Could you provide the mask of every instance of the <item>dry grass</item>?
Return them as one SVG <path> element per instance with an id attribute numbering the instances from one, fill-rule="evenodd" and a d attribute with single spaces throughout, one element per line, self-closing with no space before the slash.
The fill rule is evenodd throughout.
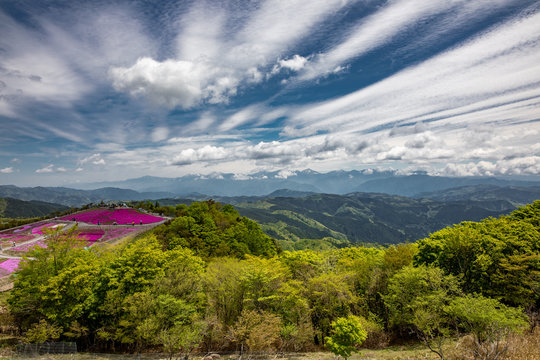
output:
<path id="1" fill-rule="evenodd" d="M 508 352 L 505 359 L 510 360 L 540 360 L 540 327 L 537 326 L 531 331 L 524 334 L 520 336 L 513 336 L 508 340 L 509 344 Z"/>
<path id="2" fill-rule="evenodd" d="M 349 358 L 351 360 L 434 360 L 439 358 L 422 344 L 409 344 L 400 346 L 393 346 L 377 350 L 363 349 Z M 540 360 L 540 328 L 537 328 L 520 336 L 513 336 L 508 341 L 508 351 L 503 360 Z M 46 355 L 36 356 L 31 359 L 56 360 L 137 360 L 164 360 L 168 358 L 163 354 L 122 355 L 104 354 L 94 354 L 81 353 L 66 355 Z M 241 360 L 277 360 L 281 359 L 296 360 L 335 360 L 339 358 L 328 352 L 313 352 L 311 353 L 283 354 L 269 354 L 265 356 L 254 356 L 244 355 Z M 448 358 L 453 359 L 466 360 L 467 358 L 460 348 L 464 343 L 454 340 L 449 340 L 445 347 Z M 0 351 L 0 359 L 26 359 L 26 357 L 18 356 L 4 349 Z M 239 360 L 239 355 L 222 355 L 220 360 Z M 191 356 L 191 360 L 202 360 L 202 356 Z"/>

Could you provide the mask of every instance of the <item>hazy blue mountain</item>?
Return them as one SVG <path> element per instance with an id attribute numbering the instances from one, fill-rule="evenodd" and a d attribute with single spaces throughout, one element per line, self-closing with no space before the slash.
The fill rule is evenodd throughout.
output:
<path id="1" fill-rule="evenodd" d="M 374 180 L 367 181 L 358 187 L 356 191 L 369 192 L 375 192 L 399 195 L 408 196 L 417 196 L 423 193 L 440 191 L 453 188 L 470 186 L 485 185 L 493 185 L 498 187 L 519 186 L 525 187 L 528 186 L 540 186 L 540 181 L 528 181 L 518 180 L 500 179 L 493 177 L 438 177 L 426 175 L 411 175 L 409 176 L 397 176 Z"/>
<path id="2" fill-rule="evenodd" d="M 302 171 L 292 172 L 261 172 L 247 176 L 239 177 L 233 174 L 189 175 L 177 178 L 145 177 L 121 181 L 84 184 L 78 184 L 73 186 L 82 189 L 93 189 L 107 187 L 130 189 L 141 192 L 168 192 L 184 197 L 194 193 L 207 194 L 214 197 L 219 196 L 265 196 L 275 191 L 286 189 L 290 191 L 303 192 L 343 194 L 354 192 L 375 192 L 409 196 L 415 196 L 421 193 L 430 192 L 465 186 L 471 186 L 483 184 L 505 187 L 510 186 L 540 186 L 540 181 L 531 181 L 504 179 L 489 177 L 437 177 L 419 173 L 406 176 L 399 176 L 390 171 L 336 171 L 325 173 L 319 173 L 310 169 Z"/>
<path id="3" fill-rule="evenodd" d="M 39 201 L 26 201 L 10 198 L 0 198 L 0 217 L 11 218 L 15 218 L 40 217 L 48 215 L 54 212 L 67 210 L 69 207 L 63 205 Z"/>
<path id="4" fill-rule="evenodd" d="M 182 196 L 195 193 L 207 194 L 215 196 L 232 196 L 253 195 L 260 196 L 268 194 L 276 190 L 286 188 L 291 190 L 321 192 L 321 189 L 314 185 L 301 179 L 293 179 L 276 177 L 278 173 L 260 173 L 248 178 L 239 178 L 232 174 L 222 174 L 210 176 L 189 175 L 178 178 L 170 178 L 144 177 L 115 182 L 104 182 L 88 184 L 76 184 L 77 187 L 83 189 L 89 189 L 106 186 L 111 186 L 130 189 L 143 192 L 154 191 L 163 191 L 172 193 Z"/>
<path id="5" fill-rule="evenodd" d="M 536 200 L 540 199 L 540 186 L 521 187 L 515 186 L 500 187 L 493 185 L 474 185 L 455 188 L 429 193 L 422 193 L 417 196 L 440 201 L 456 201 L 469 200 L 489 202 L 490 201 L 503 200 L 513 204 L 516 207 L 531 203 Z"/>

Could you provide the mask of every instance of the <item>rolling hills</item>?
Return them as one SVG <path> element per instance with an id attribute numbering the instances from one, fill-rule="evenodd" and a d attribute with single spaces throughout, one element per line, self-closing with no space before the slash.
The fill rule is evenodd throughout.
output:
<path id="1" fill-rule="evenodd" d="M 417 240 L 435 231 L 450 225 L 464 221 L 477 221 L 492 216 L 497 216 L 508 213 L 514 209 L 514 204 L 503 200 L 483 201 L 450 201 L 444 202 L 427 199 L 416 199 L 394 195 L 367 193 L 352 193 L 347 195 L 315 194 L 298 198 L 282 197 L 268 198 L 253 202 L 243 202 L 235 205 L 241 215 L 246 216 L 260 223 L 264 231 L 285 245 L 304 239 L 312 239 L 331 238 L 353 243 L 393 244 Z"/>

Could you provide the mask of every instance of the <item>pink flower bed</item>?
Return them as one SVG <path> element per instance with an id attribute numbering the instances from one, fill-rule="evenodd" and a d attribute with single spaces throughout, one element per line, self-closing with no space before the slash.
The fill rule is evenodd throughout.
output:
<path id="1" fill-rule="evenodd" d="M 84 239 L 89 241 L 94 242 L 100 239 L 104 236 L 105 232 L 102 230 L 89 230 L 91 231 L 82 232 L 77 234 L 78 238 L 82 240 Z"/>
<path id="2" fill-rule="evenodd" d="M 10 248 L 9 251 L 20 252 L 27 252 L 31 250 L 36 246 L 38 246 L 42 248 L 47 248 L 47 244 L 41 240 L 38 240 L 38 241 L 26 244 L 21 245 L 16 247 Z M 90 246 L 94 244 L 96 240 L 87 239 L 87 238 L 78 236 L 84 246 Z"/>
<path id="3" fill-rule="evenodd" d="M 47 247 L 45 243 L 40 240 L 38 240 L 38 241 L 21 245 L 9 249 L 10 251 L 27 252 L 37 245 L 43 248 L 45 248 Z"/>
<path id="4" fill-rule="evenodd" d="M 6 270 L 7 272 L 12 273 L 16 271 L 21 260 L 22 259 L 9 259 L 1 263 L 0 264 L 0 269 Z"/>
<path id="5" fill-rule="evenodd" d="M 32 239 L 36 236 L 33 235 L 11 235 L 7 236 L 2 236 L 1 238 L 9 243 L 10 243 L 14 241 L 17 243 L 19 243 L 31 240 Z"/>
<path id="6" fill-rule="evenodd" d="M 43 234 L 45 230 L 46 229 L 50 228 L 55 225 L 57 224 L 53 223 L 46 223 L 46 224 L 38 226 L 38 227 L 33 228 L 31 232 L 34 234 Z"/>
<path id="7" fill-rule="evenodd" d="M 35 225 L 26 225 L 21 228 L 17 229 L 13 231 L 15 233 L 22 232 L 26 230 L 30 229 Z"/>
<path id="8" fill-rule="evenodd" d="M 64 220 L 82 222 L 94 224 L 110 225 L 115 222 L 119 225 L 125 225 L 135 223 L 136 225 L 153 223 L 162 221 L 164 219 L 160 217 L 144 214 L 132 209 L 117 209 L 113 210 L 103 209 L 98 209 L 81 213 L 69 215 L 59 219 Z"/>
<path id="9" fill-rule="evenodd" d="M 106 234 L 103 240 L 108 240 L 118 238 L 123 236 L 131 232 L 139 230 L 135 228 L 117 228 L 119 229 L 115 229 L 107 230 Z"/>

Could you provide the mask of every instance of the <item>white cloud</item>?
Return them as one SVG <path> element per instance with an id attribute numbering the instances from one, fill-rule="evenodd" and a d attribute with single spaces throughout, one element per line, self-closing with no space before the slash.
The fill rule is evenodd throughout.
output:
<path id="1" fill-rule="evenodd" d="M 178 106 L 189 108 L 199 104 L 203 99 L 215 102 L 225 101 L 227 93 L 235 93 L 237 80 L 230 78 L 226 70 L 215 67 L 208 63 L 200 62 L 167 60 L 161 63 L 150 58 L 141 58 L 131 68 L 119 67 L 113 68 L 109 71 L 113 80 L 113 85 L 117 91 L 124 91 L 134 96 L 143 95 L 147 97 L 154 103 L 172 108 Z"/>
<path id="2" fill-rule="evenodd" d="M 17 158 L 14 158 L 9 162 L 14 163 L 21 163 L 21 159 Z"/>
<path id="3" fill-rule="evenodd" d="M 169 134 L 169 129 L 166 127 L 158 127 L 154 129 L 151 135 L 151 137 L 152 141 L 157 142 L 167 139 L 167 138 Z"/>
<path id="4" fill-rule="evenodd" d="M 540 172 L 540 156 L 529 156 L 516 159 L 495 161 L 496 162 L 485 161 L 462 163 L 452 163 L 447 165 L 439 174 L 450 176 L 490 176 L 513 175 L 538 175 Z"/>
<path id="5" fill-rule="evenodd" d="M 35 170 L 36 173 L 50 173 L 54 172 L 54 167 L 53 163 L 42 168 Z"/>
<path id="6" fill-rule="evenodd" d="M 290 69 L 290 70 L 297 71 L 301 70 L 306 64 L 308 60 L 306 58 L 299 55 L 294 55 L 291 59 L 285 60 L 279 60 L 278 63 L 282 69 L 283 68 Z"/>
<path id="7" fill-rule="evenodd" d="M 151 57 L 141 57 L 131 66 L 112 66 L 109 71 L 115 90 L 135 96 L 147 97 L 152 103 L 170 108 L 180 107 L 187 110 L 204 102 L 215 104 L 228 102 L 231 97 L 236 95 L 240 87 L 263 81 L 263 75 L 260 69 L 272 64 L 308 33 L 317 24 L 333 14 L 338 9 L 348 5 L 348 1 L 326 0 L 318 0 L 307 2 L 300 0 L 281 1 L 271 0 L 265 2 L 249 14 L 247 21 L 236 24 L 237 31 L 233 33 L 224 32 L 224 25 L 228 16 L 234 16 L 221 9 L 203 4 L 195 4 L 191 10 L 184 15 L 180 22 L 182 29 L 177 39 L 177 58 L 159 61 Z M 301 68 L 306 60 L 297 54 L 292 59 L 279 61 L 283 66 L 293 70 Z"/>
<path id="8" fill-rule="evenodd" d="M 14 172 L 14 169 L 11 167 L 5 167 L 7 168 L 0 169 L 0 173 L 5 174 L 9 174 Z"/>
<path id="9" fill-rule="evenodd" d="M 79 167 L 89 162 L 93 163 L 95 165 L 101 165 L 105 164 L 105 160 L 102 157 L 100 153 L 95 153 L 85 158 L 78 160 L 78 163 Z"/>
<path id="10" fill-rule="evenodd" d="M 60 172 L 67 172 L 67 169 L 63 167 L 59 167 L 55 169 L 57 170 L 55 171 Z"/>
<path id="11" fill-rule="evenodd" d="M 192 149 L 192 148 L 183 150 L 171 160 L 170 164 L 175 165 L 182 165 L 191 164 L 195 162 L 204 162 L 209 161 L 222 160 L 226 158 L 229 154 L 227 150 L 222 147 L 219 147 L 207 145 L 199 149 Z"/>
<path id="12" fill-rule="evenodd" d="M 275 176 L 275 178 L 284 179 L 286 179 L 291 176 L 295 176 L 296 174 L 296 172 L 288 170 L 280 170 Z"/>
<path id="13" fill-rule="evenodd" d="M 478 36 L 459 47 L 450 50 L 365 88 L 344 96 L 293 110 L 282 133 L 292 136 L 306 135 L 328 131 L 332 132 L 338 128 L 342 131 L 363 131 L 383 127 L 436 119 L 433 126 L 465 126 L 469 124 L 500 121 L 518 123 L 537 119 L 539 90 L 536 85 L 540 80 L 540 28 L 536 25 L 540 20 L 540 12 Z"/>
<path id="14" fill-rule="evenodd" d="M 451 33 L 461 29 L 466 25 L 486 17 L 513 2 L 518 2 L 513 0 L 478 1 L 458 0 L 454 1 L 438 0 L 419 0 L 415 1 L 403 0 L 392 1 L 371 15 L 363 19 L 343 36 L 344 40 L 325 51 L 315 56 L 313 60 L 306 66 L 299 78 L 303 80 L 310 80 L 318 77 L 340 72 L 347 68 L 347 63 L 375 49 L 391 42 L 397 37 L 434 15 L 438 16 L 438 28 L 431 29 L 427 32 L 418 36 L 410 41 L 417 41 L 416 46 L 423 46 L 422 41 L 429 42 L 440 41 L 440 37 L 447 33 Z"/>

